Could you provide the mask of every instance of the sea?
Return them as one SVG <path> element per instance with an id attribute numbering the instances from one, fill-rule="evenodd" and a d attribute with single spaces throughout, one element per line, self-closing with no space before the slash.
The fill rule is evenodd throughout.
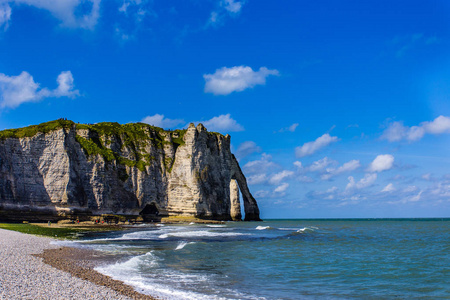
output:
<path id="1" fill-rule="evenodd" d="M 98 250 L 104 255 L 104 261 L 96 270 L 132 286 L 138 291 L 164 299 L 450 299 L 450 219 L 309 219 L 305 220 L 269 220 L 261 222 L 227 222 L 223 224 L 148 224 L 120 231 L 87 236 L 69 245 Z"/>

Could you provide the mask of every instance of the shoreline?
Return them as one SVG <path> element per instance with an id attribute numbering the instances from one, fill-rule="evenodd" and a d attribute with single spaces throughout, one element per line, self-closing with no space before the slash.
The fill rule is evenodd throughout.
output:
<path id="1" fill-rule="evenodd" d="M 113 290 L 125 296 L 138 300 L 157 300 L 157 298 L 136 291 L 133 287 L 126 284 L 121 281 L 113 279 L 93 269 L 98 266 L 99 256 L 98 251 L 68 247 L 61 247 L 57 249 L 46 249 L 40 254 L 35 255 L 35 256 L 43 259 L 43 262 L 55 268 L 68 273 L 81 279 L 90 281 L 98 286 L 104 286 Z"/>
<path id="2" fill-rule="evenodd" d="M 58 240 L 51 238 L 22 233 L 15 231 L 0 229 L 0 275 L 0 299 L 125 299 L 137 299 L 154 300 L 158 298 L 135 291 L 133 287 L 98 272 L 93 269 L 99 262 L 97 251 L 67 247 L 60 247 L 51 243 Z"/>

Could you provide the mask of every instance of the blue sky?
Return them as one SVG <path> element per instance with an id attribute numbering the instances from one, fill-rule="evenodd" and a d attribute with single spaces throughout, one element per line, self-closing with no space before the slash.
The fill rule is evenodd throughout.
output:
<path id="1" fill-rule="evenodd" d="M 446 1 L 300 1 L 208 0 L 163 1 L 127 0 L 0 0 L 0 129 L 21 127 L 63 117 L 86 124 L 112 120 L 122 123 L 142 121 L 169 129 L 180 128 L 191 122 L 202 122 L 209 130 L 231 134 L 233 150 L 238 157 L 260 206 L 263 218 L 370 217 L 450 217 L 450 3 Z"/>

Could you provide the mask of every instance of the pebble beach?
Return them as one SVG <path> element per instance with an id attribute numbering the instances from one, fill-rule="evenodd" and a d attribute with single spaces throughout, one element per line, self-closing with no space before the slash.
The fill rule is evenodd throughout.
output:
<path id="1" fill-rule="evenodd" d="M 54 239 L 25 234 L 13 231 L 0 229 L 0 300 L 19 299 L 128 299 L 153 299 L 152 297 L 135 292 L 132 288 L 99 273 L 93 270 L 93 262 L 86 259 L 91 251 L 69 248 L 62 248 L 51 243 Z"/>

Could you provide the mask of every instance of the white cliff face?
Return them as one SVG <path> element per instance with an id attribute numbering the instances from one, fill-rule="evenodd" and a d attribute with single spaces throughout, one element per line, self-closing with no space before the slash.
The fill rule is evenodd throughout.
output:
<path id="1" fill-rule="evenodd" d="M 48 214 L 97 214 L 108 213 L 137 215 L 142 212 L 160 216 L 169 215 L 184 215 L 209 219 L 236 220 L 241 218 L 238 195 L 236 204 L 236 189 L 241 188 L 247 220 L 259 220 L 259 212 L 256 202 L 248 190 L 245 178 L 236 160 L 230 151 L 230 137 L 208 132 L 200 123 L 196 128 L 192 123 L 186 131 L 166 131 L 143 124 L 120 125 L 116 123 L 102 123 L 94 125 L 77 125 L 69 121 L 63 121 L 60 126 L 54 121 L 45 124 L 53 124 L 56 128 L 28 136 L 17 132 L 0 135 L 0 212 L 12 209 L 44 212 Z"/>

